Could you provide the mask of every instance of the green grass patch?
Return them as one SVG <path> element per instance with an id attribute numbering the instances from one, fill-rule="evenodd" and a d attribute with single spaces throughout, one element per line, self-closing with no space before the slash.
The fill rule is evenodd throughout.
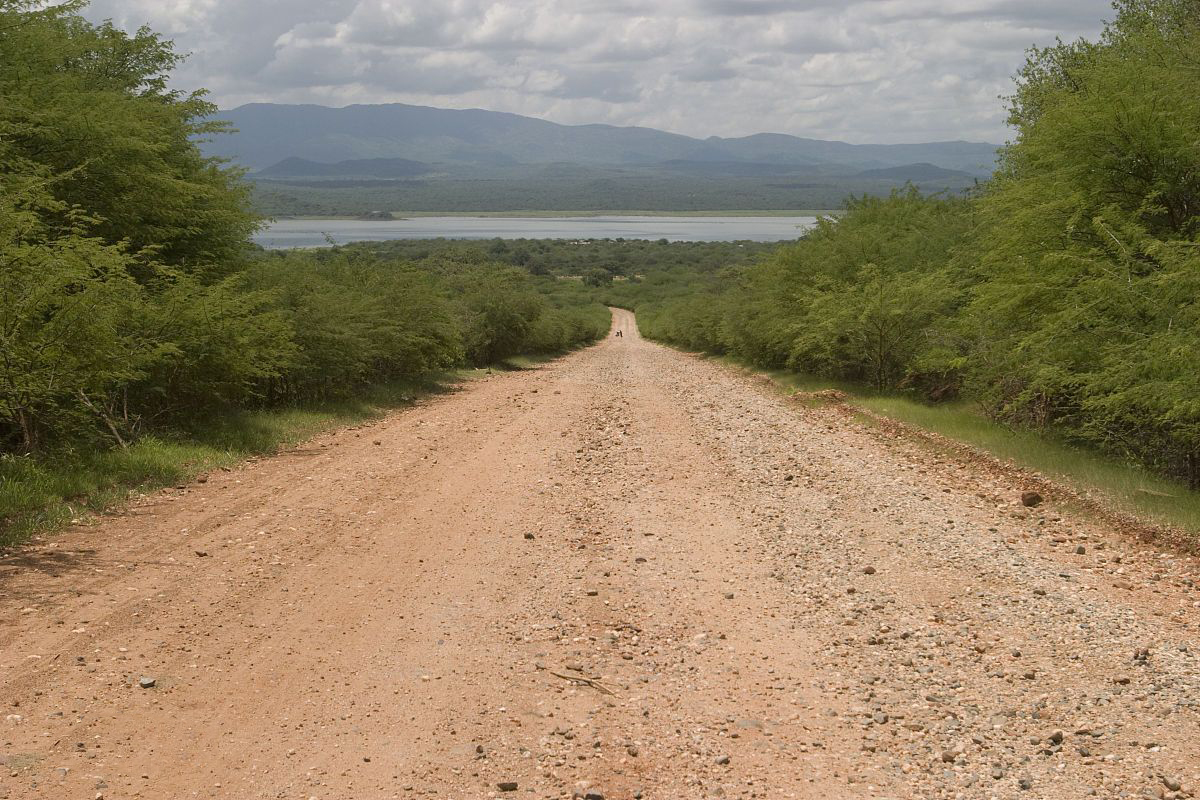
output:
<path id="1" fill-rule="evenodd" d="M 1200 493 L 1191 491 L 1183 484 L 1156 476 L 1137 466 L 1027 430 L 1014 429 L 990 420 L 968 401 L 931 405 L 907 397 L 882 394 L 851 384 L 776 370 L 766 372 L 779 386 L 806 392 L 836 389 L 846 393 L 851 404 L 872 413 L 967 444 L 1017 466 L 1033 470 L 1084 493 L 1108 498 L 1117 510 L 1132 514 L 1149 522 L 1200 535 Z M 731 359 L 721 359 L 725 363 L 744 366 Z"/>
<path id="2" fill-rule="evenodd" d="M 127 449 L 66 453 L 43 457 L 0 455 L 0 547 L 16 545 L 38 531 L 53 529 L 126 501 L 130 495 L 180 483 L 210 470 L 233 465 L 250 457 L 271 454 L 336 427 L 360 423 L 414 403 L 418 398 L 451 390 L 455 384 L 479 375 L 481 371 L 461 369 L 417 380 L 399 381 L 368 388 L 357 399 L 295 408 L 231 412 L 196 421 L 185 429 L 141 437 Z"/>

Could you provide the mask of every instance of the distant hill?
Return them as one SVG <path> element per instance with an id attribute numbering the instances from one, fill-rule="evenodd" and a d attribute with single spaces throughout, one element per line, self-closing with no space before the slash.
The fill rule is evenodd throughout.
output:
<path id="1" fill-rule="evenodd" d="M 925 183 L 944 180 L 951 181 L 958 181 L 973 177 L 969 172 L 960 170 L 948 169 L 929 163 L 918 163 L 901 166 L 866 170 L 858 173 L 856 177 L 868 179 L 880 179 L 904 182 Z"/>
<path id="2" fill-rule="evenodd" d="M 701 164 L 724 165 L 711 168 L 722 174 L 763 174 L 779 167 L 829 173 L 893 168 L 922 163 L 975 175 L 988 175 L 994 166 L 996 145 L 961 141 L 890 145 L 860 145 L 767 133 L 744 137 L 699 139 L 649 128 L 602 125 L 569 126 L 514 114 L 481 110 L 451 110 L 402 104 L 353 105 L 342 108 L 257 103 L 218 113 L 219 118 L 231 121 L 238 133 L 216 137 L 203 145 L 207 153 L 231 159 L 251 169 L 277 172 L 282 158 L 288 169 L 296 169 L 293 159 L 325 165 L 350 163 L 360 170 L 368 162 L 417 162 L 424 165 L 475 165 L 494 168 L 556 163 L 661 168 L 703 174 Z M 408 177 L 412 175 L 385 175 L 372 172 L 370 177 Z"/>
<path id="3" fill-rule="evenodd" d="M 289 157 L 259 171 L 257 176 L 277 178 L 363 177 L 372 178 L 391 179 L 415 177 L 430 174 L 434 170 L 428 164 L 401 158 L 384 158 L 349 160 L 332 163 L 317 162 L 295 157 Z"/>
<path id="4" fill-rule="evenodd" d="M 818 174 L 829 169 L 829 165 L 801 165 L 748 161 L 699 161 L 678 159 L 664 162 L 658 166 L 665 172 L 696 176 L 719 177 L 774 177 L 797 174 L 809 175 Z"/>

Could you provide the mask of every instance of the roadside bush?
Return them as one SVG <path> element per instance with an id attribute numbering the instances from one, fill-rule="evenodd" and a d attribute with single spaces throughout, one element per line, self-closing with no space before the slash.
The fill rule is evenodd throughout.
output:
<path id="1" fill-rule="evenodd" d="M 6 448 L 35 449 L 55 438 L 81 436 L 91 438 L 120 389 L 143 376 L 160 351 L 150 332 L 138 323 L 146 304 L 145 290 L 128 273 L 135 261 L 122 247 L 109 245 L 91 235 L 92 220 L 80 211 L 47 196 L 43 182 L 9 179 L 0 195 L 0 439 Z"/>
<path id="2" fill-rule="evenodd" d="M 1200 367 L 1200 332 L 1196 308 L 1200 267 L 1200 100 L 1194 89 L 1200 79 L 1200 22 L 1196 3 L 1185 0 L 1127 1 L 1118 5 L 1118 16 L 1097 43 L 1080 42 L 1034 51 L 1020 74 L 1010 113 L 1019 138 L 1005 153 L 1000 170 L 979 201 L 980 233 L 964 252 L 977 266 L 975 287 L 962 321 L 977 343 L 966 369 L 973 390 L 996 417 L 1050 428 L 1200 485 L 1200 445 L 1196 382 Z"/>

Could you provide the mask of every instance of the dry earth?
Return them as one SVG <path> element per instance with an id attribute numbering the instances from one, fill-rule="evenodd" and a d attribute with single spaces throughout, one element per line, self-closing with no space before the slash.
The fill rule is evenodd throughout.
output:
<path id="1" fill-rule="evenodd" d="M 536 798 L 1191 797 L 1200 787 L 1200 678 L 1196 562 L 1153 550 L 1048 505 L 1029 512 L 1017 502 L 1022 486 L 824 409 L 806 408 L 741 375 L 639 339 L 631 314 L 615 312 L 620 336 L 536 370 L 497 374 L 365 428 L 336 432 L 297 450 L 148 498 L 122 514 L 51 537 L 0 565 L 1 798 Z"/>

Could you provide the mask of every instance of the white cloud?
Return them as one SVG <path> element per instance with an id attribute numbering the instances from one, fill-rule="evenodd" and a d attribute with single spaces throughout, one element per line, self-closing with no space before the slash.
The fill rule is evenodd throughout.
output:
<path id="1" fill-rule="evenodd" d="M 1110 10 L 1107 0 L 744 0 L 438 0 L 95 0 L 87 15 L 132 29 L 147 23 L 193 54 L 175 76 L 179 88 L 207 87 L 224 108 L 251 101 L 326 103 L 412 102 L 449 107 L 479 107 L 523 113 L 567 123 L 603 122 L 657 127 L 698 136 L 747 134 L 768 131 L 860 142 L 887 142 L 958 138 L 998 141 L 1006 138 L 1002 101 L 1027 46 L 1095 34 Z"/>

